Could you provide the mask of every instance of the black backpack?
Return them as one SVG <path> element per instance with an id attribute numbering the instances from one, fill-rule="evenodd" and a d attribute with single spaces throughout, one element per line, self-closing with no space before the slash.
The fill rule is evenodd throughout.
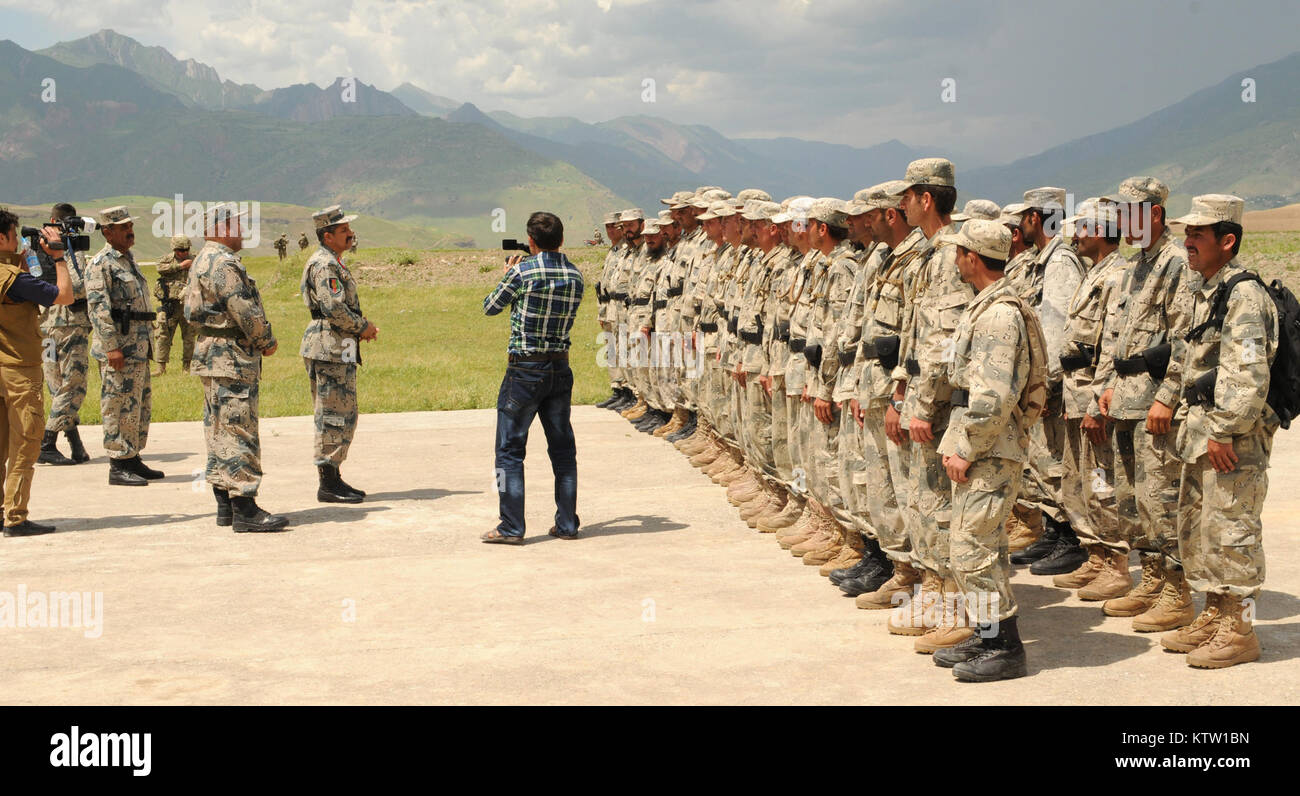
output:
<path id="1" fill-rule="evenodd" d="M 1221 329 L 1226 317 L 1228 299 L 1235 287 L 1245 281 L 1253 281 L 1263 285 L 1275 305 L 1278 318 L 1278 346 L 1276 356 L 1270 371 L 1270 383 L 1266 401 L 1279 417 L 1283 428 L 1289 428 L 1292 419 L 1300 415 L 1300 301 L 1279 279 L 1267 284 L 1253 271 L 1244 271 L 1229 278 L 1216 289 L 1208 319 L 1190 331 L 1186 339 L 1190 342 L 1198 341 L 1207 329 Z"/>

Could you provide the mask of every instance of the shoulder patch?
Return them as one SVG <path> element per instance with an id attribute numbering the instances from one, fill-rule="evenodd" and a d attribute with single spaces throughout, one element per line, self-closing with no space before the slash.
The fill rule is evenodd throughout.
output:
<path id="1" fill-rule="evenodd" d="M 336 277 L 329 277 L 327 280 L 327 287 L 331 294 L 336 296 L 342 294 L 342 285 L 340 280 Z"/>

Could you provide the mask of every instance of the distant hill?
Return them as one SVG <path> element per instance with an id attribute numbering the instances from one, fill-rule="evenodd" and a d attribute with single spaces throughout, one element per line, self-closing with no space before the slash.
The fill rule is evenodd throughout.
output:
<path id="1" fill-rule="evenodd" d="M 443 116 L 459 107 L 462 103 L 449 98 L 430 93 L 410 83 L 406 82 L 393 89 L 389 93 L 411 109 L 422 115 L 437 116 Z"/>
<path id="2" fill-rule="evenodd" d="M 395 97 L 360 81 L 345 88 L 345 78 L 339 77 L 328 88 L 321 88 L 313 84 L 299 84 L 276 89 L 263 97 L 245 109 L 299 122 L 316 122 L 348 116 L 417 116 L 418 114 Z"/>

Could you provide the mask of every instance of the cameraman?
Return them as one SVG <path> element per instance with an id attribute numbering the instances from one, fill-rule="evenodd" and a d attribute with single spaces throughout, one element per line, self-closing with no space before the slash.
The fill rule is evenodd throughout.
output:
<path id="1" fill-rule="evenodd" d="M 27 536 L 52 532 L 55 527 L 35 523 L 27 519 L 27 509 L 35 463 L 38 456 L 43 405 L 41 363 L 42 341 L 39 327 L 38 306 L 67 305 L 73 303 L 73 287 L 63 253 L 50 245 L 58 242 L 58 233 L 46 227 L 37 245 L 49 258 L 56 271 L 56 286 L 30 274 L 25 268 L 18 216 L 0 207 L 0 401 L 3 405 L 0 415 L 0 473 L 4 473 L 4 536 Z"/>
<path id="2" fill-rule="evenodd" d="M 86 395 L 91 324 L 88 314 L 83 277 L 84 260 L 79 260 L 70 237 L 63 237 L 64 251 L 53 251 L 54 255 L 65 256 L 72 285 L 74 301 L 66 306 L 56 306 L 45 312 L 40 328 L 44 337 L 43 364 L 45 384 L 52 398 L 37 463 L 59 465 L 79 464 L 90 460 L 79 434 L 79 412 Z M 62 221 L 77 216 L 76 208 L 67 202 L 53 205 L 50 221 L 43 227 L 46 233 L 58 236 Z M 36 253 L 43 267 L 42 279 L 53 284 L 56 274 L 53 257 L 41 248 Z M 70 458 L 63 455 L 56 445 L 59 432 L 64 434 L 70 446 Z"/>

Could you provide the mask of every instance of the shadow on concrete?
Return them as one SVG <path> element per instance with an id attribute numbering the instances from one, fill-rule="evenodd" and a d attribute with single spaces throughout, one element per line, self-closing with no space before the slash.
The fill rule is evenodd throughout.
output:
<path id="1" fill-rule="evenodd" d="M 146 465 L 151 465 L 152 463 L 181 461 L 198 457 L 201 463 L 205 457 L 195 453 L 166 453 L 154 454 L 146 452 L 140 456 Z"/>
<path id="2" fill-rule="evenodd" d="M 67 518 L 37 519 L 38 522 L 55 525 L 57 529 L 55 533 L 89 531 L 157 526 L 181 523 L 206 517 L 215 518 L 215 506 L 212 511 L 199 514 L 171 514 L 127 515 L 93 518 Z"/>
<path id="3" fill-rule="evenodd" d="M 1048 586 L 1028 586 L 1017 584 L 1013 587 L 1019 606 L 1020 630 L 1025 646 L 1031 672 L 1068 667 L 1094 667 L 1105 666 L 1143 654 L 1158 643 L 1159 634 L 1138 634 L 1130 630 L 1126 619 L 1121 629 L 1114 631 L 1095 629 L 1107 621 L 1099 602 L 1092 605 L 1069 605 L 1059 604 L 1068 591 Z"/>
<path id="4" fill-rule="evenodd" d="M 1291 623 L 1287 624 L 1255 626 L 1256 633 L 1259 637 L 1261 648 L 1260 662 L 1273 662 L 1291 660 L 1300 658 L 1300 623 Z"/>
<path id="5" fill-rule="evenodd" d="M 1300 598 L 1290 594 L 1273 591 L 1262 591 L 1257 601 L 1257 618 L 1261 620 L 1277 620 L 1289 618 L 1300 614 Z"/>
<path id="6" fill-rule="evenodd" d="M 425 488 L 402 491 L 367 493 L 366 502 L 391 500 L 434 500 L 449 496 L 471 494 L 486 494 L 486 492 L 481 492 L 461 490 L 448 490 L 433 488 Z"/>
<path id="7" fill-rule="evenodd" d="M 290 521 L 290 527 L 336 521 L 353 522 L 371 513 L 391 510 L 388 506 L 368 505 L 364 504 L 331 504 L 306 510 L 291 512 L 285 512 L 281 515 L 288 517 Z M 268 511 L 275 513 L 274 507 L 262 506 Z"/>
<path id="8" fill-rule="evenodd" d="M 688 524 L 671 521 L 661 516 L 645 515 L 629 515 L 611 520 L 581 526 L 580 537 L 590 537 L 629 533 L 650 533 L 677 530 L 688 528 Z M 541 538 L 554 538 L 547 535 Z"/>

